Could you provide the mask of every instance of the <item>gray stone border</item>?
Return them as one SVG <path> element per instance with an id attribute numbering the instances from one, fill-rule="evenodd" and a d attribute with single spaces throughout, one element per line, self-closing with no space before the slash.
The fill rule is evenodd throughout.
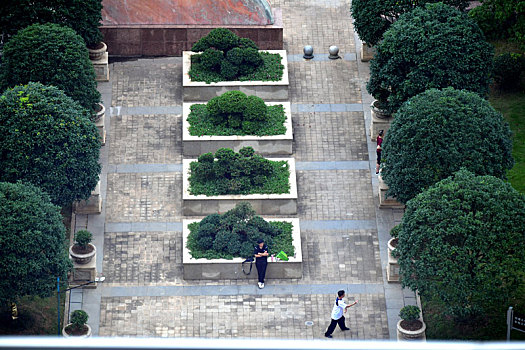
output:
<path id="1" fill-rule="evenodd" d="M 283 105 L 286 117 L 285 123 L 286 131 L 284 135 L 262 136 L 249 135 L 245 136 L 213 136 L 209 135 L 197 136 L 191 136 L 189 132 L 190 125 L 187 120 L 190 113 L 190 107 L 196 103 L 183 103 L 182 124 L 182 143 L 184 156 L 198 156 L 204 153 L 217 151 L 220 148 L 231 148 L 237 151 L 244 147 L 249 146 L 253 147 L 256 152 L 265 155 L 287 155 L 292 154 L 293 133 L 290 102 L 266 102 L 268 106 Z"/>
<path id="2" fill-rule="evenodd" d="M 290 192 L 285 194 L 261 194 L 239 195 L 222 195 L 218 196 L 192 195 L 189 192 L 189 175 L 190 163 L 196 161 L 196 159 L 183 159 L 183 189 L 182 193 L 183 205 L 183 215 L 188 216 L 203 216 L 215 213 L 223 213 L 233 208 L 238 202 L 245 201 L 249 202 L 259 215 L 293 215 L 297 214 L 297 185 L 295 163 L 294 158 L 272 158 L 271 161 L 279 161 L 284 160 L 288 161 L 290 174 Z"/>
<path id="3" fill-rule="evenodd" d="M 183 232 L 182 236 L 183 242 L 182 258 L 183 268 L 183 278 L 186 280 L 214 280 L 237 279 L 253 279 L 257 278 L 257 272 L 255 266 L 252 266 L 252 270 L 249 275 L 245 275 L 242 270 L 242 262 L 246 259 L 240 258 L 235 258 L 231 260 L 223 259 L 194 259 L 187 248 L 187 239 L 190 232 L 188 228 L 189 224 L 201 220 L 183 220 Z M 271 219 L 267 218 L 266 221 L 285 221 L 293 223 L 292 235 L 295 252 L 294 256 L 290 256 L 288 261 L 276 261 L 269 257 L 268 262 L 267 278 L 284 279 L 293 279 L 302 278 L 302 256 L 299 218 L 287 218 Z M 249 270 L 249 262 L 245 266 L 245 270 Z M 271 252 L 276 254 L 279 252 Z"/>
<path id="4" fill-rule="evenodd" d="M 187 51 L 183 51 L 182 61 L 183 65 L 183 101 L 207 101 L 214 97 L 218 96 L 227 91 L 238 90 L 250 95 L 255 95 L 269 101 L 285 101 L 289 100 L 289 87 L 288 66 L 286 50 L 264 50 L 264 52 L 275 54 L 277 53 L 281 55 L 282 59 L 281 63 L 284 65 L 283 78 L 279 81 L 229 81 L 213 83 L 199 82 L 195 82 L 191 81 L 188 73 L 191 65 L 191 57 L 196 52 Z"/>

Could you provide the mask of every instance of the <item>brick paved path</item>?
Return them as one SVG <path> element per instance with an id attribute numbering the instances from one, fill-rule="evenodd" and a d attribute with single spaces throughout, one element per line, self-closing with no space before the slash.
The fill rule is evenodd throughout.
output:
<path id="1" fill-rule="evenodd" d="M 347 288 L 347 298 L 361 301 L 346 315 L 351 332 L 334 332 L 335 339 L 386 339 L 393 336 L 394 312 L 411 296 L 396 285 L 390 286 L 384 283 L 382 263 L 385 259 L 384 242 L 390 229 L 401 216 L 399 211 L 378 211 L 374 190 L 376 179 L 370 169 L 374 164 L 372 143 L 367 142 L 365 130 L 366 107 L 363 90 L 367 67 L 356 61 L 356 49 L 349 11 L 349 0 L 282 0 L 271 2 L 282 9 L 285 47 L 289 55 L 300 55 L 305 44 L 313 45 L 317 60 L 294 59 L 289 62 L 291 98 L 295 139 L 293 156 L 297 160 L 298 202 L 304 264 L 303 278 L 294 280 L 268 280 L 265 290 L 258 290 L 251 281 L 183 281 L 182 276 L 182 205 L 181 88 L 181 58 L 146 59 L 113 63 L 110 68 L 112 82 L 100 85 L 106 106 L 111 102 L 108 140 L 103 152 L 102 192 L 105 199 L 101 216 L 77 216 L 76 229 L 87 227 L 93 231 L 99 252 L 97 263 L 107 281 L 96 289 L 83 291 L 82 306 L 89 314 L 94 333 L 103 336 L 222 337 L 262 337 L 308 339 L 322 338 L 329 321 L 333 300 L 338 289 Z M 334 61 L 318 58 L 328 55 L 328 46 L 339 45 L 343 59 Z"/>

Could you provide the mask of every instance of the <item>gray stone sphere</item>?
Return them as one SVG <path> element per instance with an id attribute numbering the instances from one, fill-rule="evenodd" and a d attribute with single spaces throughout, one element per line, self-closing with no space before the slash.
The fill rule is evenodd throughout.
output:
<path id="1" fill-rule="evenodd" d="M 339 50 L 340 49 L 336 46 L 334 45 L 329 47 L 329 52 L 330 56 L 338 56 Z"/>
<path id="2" fill-rule="evenodd" d="M 304 56 L 302 57 L 307 58 L 312 58 L 313 56 L 313 47 L 311 45 L 307 45 L 303 47 Z"/>

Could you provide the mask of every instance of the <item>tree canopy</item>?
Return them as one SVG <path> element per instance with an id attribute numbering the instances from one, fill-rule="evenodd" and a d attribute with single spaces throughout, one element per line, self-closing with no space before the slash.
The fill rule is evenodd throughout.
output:
<path id="1" fill-rule="evenodd" d="M 30 184 L 0 182 L 0 244 L 2 252 L 0 257 L 0 303 L 4 304 L 9 301 L 16 301 L 21 297 L 28 295 L 48 297 L 56 291 L 57 276 L 64 281 L 71 266 L 66 247 L 65 229 L 60 212 L 60 208 L 50 203 L 48 195 L 35 186 Z"/>
<path id="2" fill-rule="evenodd" d="M 93 45 L 101 41 L 102 37 L 99 28 L 102 17 L 101 13 L 102 9 L 102 0 L 3 0 L 2 6 L 0 6 L 0 34 L 8 35 L 13 35 L 19 30 L 36 23 L 54 23 L 63 25 L 74 29 L 83 39 L 87 45 Z"/>
<path id="3" fill-rule="evenodd" d="M 403 15 L 385 32 L 383 40 L 377 45 L 377 52 L 371 62 L 370 71 L 370 79 L 367 85 L 368 92 L 381 102 L 381 107 L 391 113 L 395 112 L 407 99 L 430 88 L 444 88 L 450 86 L 459 89 L 465 89 L 485 96 L 488 90 L 493 62 L 493 48 L 485 39 L 479 27 L 465 14 L 445 4 L 428 4 L 423 8 L 417 8 Z"/>
<path id="4" fill-rule="evenodd" d="M 100 94 L 97 90 L 93 65 L 89 59 L 88 51 L 81 38 L 71 29 L 55 24 L 34 24 L 18 32 L 3 48 L 1 83 L 2 89 L 30 82 L 39 82 L 43 84 L 55 86 L 62 90 L 70 97 L 77 101 L 85 108 L 92 111 L 97 103 L 100 102 Z"/>
<path id="5" fill-rule="evenodd" d="M 491 176 L 477 176 L 463 169 L 448 178 L 441 181 L 408 202 L 398 235 L 399 242 L 394 254 L 398 256 L 402 284 L 419 292 L 422 296 L 439 298 L 446 306 L 445 312 L 455 316 L 462 317 L 482 312 L 498 305 L 504 305 L 525 282 L 525 197 L 503 181 Z"/>
<path id="6" fill-rule="evenodd" d="M 382 177 L 389 187 L 389 194 L 394 196 L 400 201 L 405 203 L 430 186 L 441 180 L 446 178 L 463 167 L 478 175 L 490 175 L 505 179 L 506 171 L 513 167 L 511 131 L 501 114 L 493 109 L 490 103 L 474 93 L 463 90 L 456 90 L 451 87 L 441 90 L 431 89 L 411 98 L 398 110 L 382 145 L 383 150 Z"/>
<path id="7" fill-rule="evenodd" d="M 353 0 L 351 6 L 351 12 L 354 19 L 354 27 L 362 41 L 370 45 L 376 45 L 382 38 L 385 31 L 403 14 L 411 11 L 415 8 L 424 6 L 427 3 L 442 2 L 463 11 L 469 4 L 469 0 L 375 0 Z"/>
<path id="8" fill-rule="evenodd" d="M 91 114 L 57 88 L 43 85 L 39 83 L 28 83 L 30 84 L 9 89 L 0 97 L 0 163 L 0 181 L 14 182 L 21 180 L 35 184 L 47 192 L 54 204 L 65 205 L 79 199 L 87 199 L 97 184 L 101 167 L 99 163 L 100 140 L 96 126 L 89 120 Z"/>

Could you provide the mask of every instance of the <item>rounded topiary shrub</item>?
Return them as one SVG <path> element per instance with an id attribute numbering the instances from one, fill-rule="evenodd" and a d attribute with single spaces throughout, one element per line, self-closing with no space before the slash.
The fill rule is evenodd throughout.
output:
<path id="1" fill-rule="evenodd" d="M 271 252 L 277 253 L 281 250 L 292 256 L 295 252 L 292 236 L 293 225 L 289 222 L 277 221 L 269 222 L 257 215 L 249 203 L 241 202 L 233 209 L 223 214 L 213 214 L 206 217 L 202 220 L 189 225 L 190 234 L 188 235 L 187 246 L 193 258 L 204 258 L 209 259 L 242 257 L 244 258 L 253 257 L 254 248 L 258 239 L 263 239 Z"/>
<path id="2" fill-rule="evenodd" d="M 213 98 L 206 104 L 195 104 L 190 107 L 191 111 L 187 119 L 190 125 L 189 129 L 190 135 L 194 136 L 211 135 L 240 135 L 238 136 L 249 135 L 265 136 L 272 135 L 279 135 L 287 133 L 284 124 L 286 117 L 283 105 L 275 105 L 267 106 L 264 100 L 256 96 L 249 96 L 239 91 L 230 91 Z"/>
<path id="3" fill-rule="evenodd" d="M 99 162 L 100 140 L 96 126 L 89 120 L 91 114 L 57 88 L 36 83 L 25 85 L 6 90 L 0 98 L 0 175 L 0 181 L 13 182 L 19 180 L 32 183 L 40 187 L 49 194 L 53 203 L 63 206 L 77 200 L 89 198 L 92 190 L 96 187 L 101 169 Z"/>
<path id="4" fill-rule="evenodd" d="M 418 291 L 425 300 L 440 300 L 438 312 L 463 318 L 476 314 L 485 316 L 482 322 L 486 324 L 488 312 L 497 308 L 499 314 L 503 314 L 508 306 L 513 304 L 512 298 L 518 296 L 525 286 L 523 278 L 525 271 L 525 196 L 516 191 L 510 184 L 491 176 L 477 176 L 463 169 L 452 176 L 437 183 L 408 202 L 402 220 L 397 249 L 398 260 L 402 285 Z"/>
<path id="5" fill-rule="evenodd" d="M 207 153 L 200 156 L 197 162 L 190 163 L 189 190 L 190 194 L 195 195 L 203 194 L 210 196 L 234 194 L 269 193 L 288 193 L 290 189 L 289 177 L 290 173 L 287 161 L 272 161 L 254 153 L 253 147 L 244 147 L 237 153 L 227 148 L 220 148 L 215 154 Z"/>
<path id="6" fill-rule="evenodd" d="M 191 56 L 191 67 L 189 73 L 191 80 L 196 81 L 204 81 L 208 83 L 213 82 L 233 80 L 239 80 L 243 81 L 250 80 L 279 80 L 282 76 L 284 67 L 281 63 L 281 56 L 278 54 L 270 54 L 266 52 L 260 53 L 256 44 L 251 40 L 247 38 L 241 38 L 228 29 L 222 28 L 216 28 L 192 46 L 192 51 L 203 53 Z"/>
<path id="7" fill-rule="evenodd" d="M 3 89 L 30 82 L 36 82 L 57 87 L 62 90 L 70 97 L 77 101 L 85 108 L 92 111 L 100 100 L 100 94 L 97 90 L 93 65 L 89 59 L 87 49 L 81 37 L 72 29 L 55 24 L 34 24 L 20 31 L 3 47 L 1 83 Z"/>
<path id="8" fill-rule="evenodd" d="M 59 207 L 50 203 L 49 196 L 36 186 L 26 183 L 12 183 L 0 182 L 0 240 L 1 244 L 0 269 L 0 304 L 6 305 L 8 301 L 18 300 L 27 295 L 45 297 L 56 295 L 57 277 L 63 281 L 67 281 L 67 274 L 72 266 L 65 244 L 66 233 Z"/>
<path id="9" fill-rule="evenodd" d="M 484 96 L 488 91 L 492 67 L 493 47 L 485 41 L 484 36 L 479 28 L 466 14 L 442 3 L 436 4 L 428 4 L 423 8 L 417 8 L 403 15 L 385 32 L 383 40 L 377 45 L 377 52 L 371 62 L 370 71 L 370 79 L 367 85 L 368 92 L 381 102 L 381 108 L 391 113 L 395 112 L 405 100 L 430 88 L 439 88 L 452 87 L 472 91 Z"/>
<path id="10" fill-rule="evenodd" d="M 354 27 L 360 38 L 364 42 L 370 45 L 377 45 L 381 40 L 385 31 L 389 29 L 392 24 L 403 14 L 409 12 L 418 7 L 422 7 L 427 3 L 441 2 L 459 9 L 463 10 L 468 7 L 470 1 L 466 0 L 418 0 L 410 1 L 388 0 L 353 0 L 351 6 L 351 13 L 354 19 Z"/>
<path id="11" fill-rule="evenodd" d="M 87 230 L 79 230 L 79 231 L 75 233 L 75 244 L 76 244 L 81 247 L 85 248 L 89 244 L 92 242 L 93 237 L 91 232 Z"/>
<path id="12" fill-rule="evenodd" d="M 414 305 L 408 305 L 403 307 L 400 311 L 399 316 L 402 320 L 409 321 L 414 321 L 419 319 L 420 315 L 420 308 Z"/>
<path id="13" fill-rule="evenodd" d="M 454 173 L 463 167 L 479 175 L 492 175 L 504 179 L 507 171 L 513 166 L 511 132 L 509 127 L 499 112 L 495 111 L 488 101 L 471 92 L 447 88 L 442 90 L 431 89 L 408 100 L 397 112 L 382 145 L 382 177 L 389 188 L 388 193 L 404 203 L 413 198 L 423 190 Z"/>

